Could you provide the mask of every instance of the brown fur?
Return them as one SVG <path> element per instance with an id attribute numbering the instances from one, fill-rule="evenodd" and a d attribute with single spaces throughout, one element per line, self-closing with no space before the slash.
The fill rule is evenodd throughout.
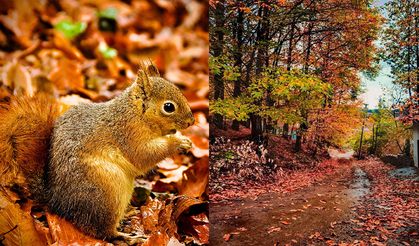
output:
<path id="1" fill-rule="evenodd" d="M 139 72 L 137 80 L 120 96 L 106 103 L 95 103 L 78 105 L 72 108 L 59 118 L 54 128 L 52 139 L 51 154 L 51 159 L 47 174 L 49 197 L 48 205 L 52 211 L 69 220 L 86 233 L 99 238 L 110 238 L 118 234 L 116 229 L 130 200 L 133 190 L 135 177 L 144 174 L 158 162 L 180 151 L 185 150 L 191 147 L 191 143 L 189 139 L 168 134 L 176 130 L 183 129 L 194 123 L 193 116 L 185 98 L 177 87 L 171 83 L 159 77 L 157 70 L 153 65 L 143 63 Z M 177 111 L 171 115 L 163 114 L 162 105 L 168 100 L 176 104 Z"/>
<path id="2" fill-rule="evenodd" d="M 0 185 L 5 186 L 10 186 L 17 183 L 25 189 L 29 189 L 31 194 L 38 200 L 42 200 L 43 189 L 44 185 L 43 178 L 45 166 L 47 164 L 49 148 L 49 142 L 55 120 L 59 115 L 58 105 L 51 99 L 44 95 L 38 95 L 34 97 L 15 97 L 7 104 L 3 103 L 0 107 L 0 175 L 1 173 Z M 25 178 L 23 181 L 21 177 Z"/>

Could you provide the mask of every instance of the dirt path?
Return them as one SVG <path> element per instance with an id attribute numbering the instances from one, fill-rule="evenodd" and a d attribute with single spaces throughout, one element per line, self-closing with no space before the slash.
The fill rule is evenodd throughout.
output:
<path id="1" fill-rule="evenodd" d="M 340 231 L 345 230 L 345 223 L 355 216 L 353 209 L 360 199 L 369 192 L 370 183 L 365 172 L 360 167 L 352 166 L 352 168 L 341 169 L 332 177 L 328 178 L 317 184 L 301 190 L 287 194 L 267 193 L 260 196 L 255 200 L 249 199 L 237 199 L 233 201 L 216 203 L 212 203 L 210 207 L 211 234 L 210 241 L 211 245 L 280 245 L 291 244 L 296 245 L 305 244 L 319 237 L 327 241 L 327 235 L 335 237 L 336 230 Z M 343 233 L 342 238 L 351 237 L 351 231 Z"/>

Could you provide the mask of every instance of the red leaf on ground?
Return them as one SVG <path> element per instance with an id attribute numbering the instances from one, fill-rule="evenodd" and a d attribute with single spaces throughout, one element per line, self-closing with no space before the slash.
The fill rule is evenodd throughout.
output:
<path id="1" fill-rule="evenodd" d="M 226 241 L 226 242 L 230 240 L 231 236 L 231 234 L 229 233 L 225 234 L 223 237 L 224 241 Z"/>
<path id="2" fill-rule="evenodd" d="M 282 230 L 281 227 L 276 227 L 272 226 L 274 227 L 270 227 L 267 232 L 269 234 L 275 232 L 281 231 Z"/>

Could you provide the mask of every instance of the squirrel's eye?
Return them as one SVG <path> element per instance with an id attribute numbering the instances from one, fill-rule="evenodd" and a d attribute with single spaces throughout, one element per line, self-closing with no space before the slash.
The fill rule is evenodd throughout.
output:
<path id="1" fill-rule="evenodd" d="M 165 104 L 164 102 L 163 108 L 166 113 L 173 113 L 175 110 L 175 106 L 174 104 L 170 102 L 166 102 Z"/>

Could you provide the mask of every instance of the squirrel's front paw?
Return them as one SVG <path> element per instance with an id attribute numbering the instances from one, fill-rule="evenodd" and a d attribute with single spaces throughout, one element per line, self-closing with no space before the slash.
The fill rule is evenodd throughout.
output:
<path id="1" fill-rule="evenodd" d="M 188 151 L 188 150 L 192 148 L 192 142 L 189 138 L 182 136 L 178 136 L 177 138 L 178 142 L 177 149 L 179 152 L 180 153 L 184 153 Z"/>

